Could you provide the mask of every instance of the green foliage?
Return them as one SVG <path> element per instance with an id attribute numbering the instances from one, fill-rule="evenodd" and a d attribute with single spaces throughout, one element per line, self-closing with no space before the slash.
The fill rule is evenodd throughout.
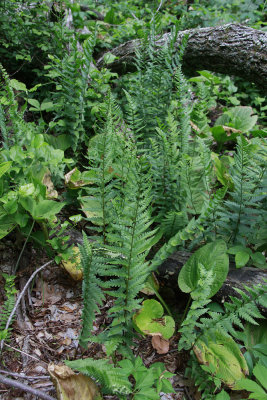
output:
<path id="1" fill-rule="evenodd" d="M 209 297 L 212 297 L 220 288 L 227 277 L 229 266 L 229 261 L 226 253 L 227 249 L 225 242 L 220 240 L 205 245 L 195 252 L 189 259 L 180 271 L 178 281 L 179 288 L 184 292 L 191 293 L 192 298 L 194 299 L 194 290 L 197 288 L 201 269 L 212 272 L 213 280 L 212 286 L 210 286 L 210 292 Z"/>
<path id="2" fill-rule="evenodd" d="M 159 391 L 171 391 L 164 366 L 158 363 L 146 369 L 140 358 L 132 361 L 133 325 L 152 332 L 159 331 L 168 339 L 173 332 L 173 320 L 162 316 L 163 310 L 155 300 L 144 301 L 142 310 L 140 293 L 154 270 L 176 250 L 199 248 L 183 267 L 179 277 L 179 287 L 191 296 L 193 302 L 180 328 L 182 336 L 178 347 L 191 352 L 190 373 L 203 393 L 203 398 L 213 398 L 223 383 L 233 388 L 247 367 L 235 340 L 241 341 L 248 366 L 260 383 L 260 372 L 255 363 L 266 365 L 266 348 L 263 336 L 252 345 L 245 320 L 258 328 L 256 319 L 261 318 L 257 305 L 266 305 L 266 287 L 248 288 L 224 304 L 221 313 L 210 306 L 210 298 L 221 286 L 228 272 L 228 254 L 234 259 L 238 268 L 247 264 L 262 268 L 266 267 L 267 232 L 265 223 L 267 215 L 266 133 L 261 125 L 266 111 L 263 97 L 253 84 L 239 79 L 204 71 L 189 79 L 183 74 L 181 60 L 186 47 L 186 36 L 178 50 L 175 43 L 180 29 L 215 25 L 233 21 L 243 21 L 255 27 L 262 28 L 264 5 L 259 1 L 202 2 L 152 1 L 91 1 L 88 6 L 79 2 L 38 2 L 6 0 L 0 4 L 0 52 L 1 56 L 0 123 L 2 147 L 0 151 L 0 239 L 14 230 L 26 238 L 22 251 L 29 240 L 33 240 L 59 261 L 70 257 L 72 250 L 67 232 L 70 225 L 65 219 L 71 209 L 81 208 L 85 215 L 84 221 L 78 210 L 69 220 L 86 224 L 80 254 L 84 277 L 82 327 L 80 343 L 86 349 L 88 340 L 104 343 L 108 355 L 112 355 L 114 365 L 105 360 L 78 360 L 69 365 L 97 379 L 110 394 L 117 394 L 122 399 L 159 399 Z M 107 69 L 117 58 L 109 51 L 103 56 L 105 68 L 98 70 L 94 64 L 101 52 L 133 38 L 142 39 L 135 56 L 136 71 L 121 77 Z M 110 323 L 98 337 L 92 334 L 94 319 L 107 294 L 111 297 Z M 12 292 L 3 309 L 4 319 L 8 317 L 14 296 Z M 170 32 L 168 43 L 159 48 L 156 42 L 166 31 Z M 226 392 L 222 391 L 215 398 L 228 400 Z M 253 393 L 260 392 L 259 387 L 251 387 Z M 126 357 L 118 363 L 116 355 Z M 148 302 L 156 306 L 146 310 Z"/>
<path id="3" fill-rule="evenodd" d="M 104 298 L 104 295 L 101 290 L 102 285 L 101 281 L 96 275 L 105 275 L 106 270 L 103 269 L 103 265 L 99 264 L 97 255 L 93 255 L 91 246 L 84 232 L 83 234 L 83 246 L 79 246 L 81 261 L 81 265 L 83 269 L 83 298 L 84 306 L 82 315 L 82 319 L 83 327 L 80 338 L 80 342 L 81 346 L 86 348 L 87 343 L 93 328 L 93 323 L 96 311 L 99 311 L 98 305 L 101 305 Z M 101 266 L 101 269 L 98 268 Z"/>
<path id="4" fill-rule="evenodd" d="M 161 335 L 165 339 L 169 339 L 173 335 L 175 327 L 175 322 L 171 316 L 163 316 L 163 308 L 159 302 L 153 299 L 149 300 L 145 300 L 142 305 L 142 307 L 133 317 L 133 321 L 135 326 L 137 330 L 144 334 L 152 335 L 155 334 Z"/>
<path id="5" fill-rule="evenodd" d="M 267 370 L 266 366 L 265 366 L 261 364 L 257 364 L 253 369 L 253 373 L 259 383 L 259 384 L 249 379 L 243 379 L 238 383 L 240 388 L 244 389 L 249 392 L 251 392 L 249 398 L 252 398 L 258 400 L 266 400 L 267 398 L 267 391 L 266 378 Z"/>
<path id="6" fill-rule="evenodd" d="M 260 325 L 256 326 L 249 323 L 246 323 L 243 331 L 238 333 L 236 336 L 238 340 L 242 341 L 246 350 L 244 354 L 245 358 L 251 374 L 253 369 L 257 362 L 263 365 L 267 366 L 267 331 L 266 329 L 267 325 L 266 321 L 262 321 Z"/>
<path id="7" fill-rule="evenodd" d="M 117 363 L 119 367 L 115 367 L 106 360 L 96 360 L 88 358 L 87 359 L 72 361 L 65 361 L 66 364 L 72 368 L 81 372 L 93 378 L 100 383 L 104 392 L 110 394 L 116 394 L 120 399 L 125 400 L 127 395 L 131 395 L 131 399 L 136 400 L 156 400 L 160 399 L 159 393 L 162 392 L 169 393 L 174 391 L 168 379 L 172 374 L 166 371 L 163 363 L 154 363 L 148 368 L 145 367 L 140 357 L 138 357 L 132 360 L 128 359 L 127 358 Z M 133 376 L 135 384 L 131 384 L 128 378 Z"/>
<path id="8" fill-rule="evenodd" d="M 13 310 L 15 303 L 17 290 L 15 288 L 15 284 L 14 279 L 15 281 L 16 276 L 10 275 L 3 273 L 2 276 L 5 280 L 4 290 L 5 292 L 6 299 L 1 307 L 0 312 L 0 317 L 1 315 L 0 322 L 0 340 L 5 339 L 5 340 L 9 338 L 10 336 L 11 330 L 12 328 L 10 323 L 9 326 L 8 330 L 5 329 L 6 325 L 7 322 L 10 315 Z"/>

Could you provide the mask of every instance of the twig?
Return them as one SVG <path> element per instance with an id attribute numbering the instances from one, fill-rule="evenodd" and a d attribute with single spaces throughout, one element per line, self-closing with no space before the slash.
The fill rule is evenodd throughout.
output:
<path id="1" fill-rule="evenodd" d="M 139 20 L 133 12 L 132 11 L 130 12 L 134 19 Z"/>
<path id="2" fill-rule="evenodd" d="M 34 226 L 35 222 L 35 219 L 32 224 L 30 229 L 23 246 L 18 258 L 18 259 L 13 272 L 14 273 L 16 272 L 19 266 L 20 261 L 23 254 L 25 248 L 30 236 Z"/>
<path id="3" fill-rule="evenodd" d="M 24 354 L 33 359 L 39 362 L 40 362 L 40 359 L 37 358 L 29 354 L 28 354 L 21 350 L 13 347 L 5 343 L 4 344 L 5 346 L 10 348 L 17 352 L 20 352 L 18 353 Z M 42 362 L 44 362 L 43 360 Z"/>
<path id="4" fill-rule="evenodd" d="M 32 394 L 42 399 L 47 400 L 56 400 L 55 398 L 48 395 L 42 391 L 33 388 L 27 385 L 21 383 L 15 380 L 8 378 L 5 377 L 0 374 L 0 383 L 2 383 L 10 387 L 17 388 L 24 391 Z"/>
<path id="5" fill-rule="evenodd" d="M 162 6 L 164 0 L 161 0 L 159 5 L 156 11 L 152 17 L 150 21 L 150 23 L 153 21 L 156 15 L 159 11 Z"/>
<path id="6" fill-rule="evenodd" d="M 32 380 L 46 379 L 50 379 L 50 376 L 48 375 L 41 375 L 31 376 L 27 376 L 24 374 L 16 373 L 0 369 L 0 374 L 8 375 L 16 377 L 23 379 Z"/>
<path id="7" fill-rule="evenodd" d="M 7 323 L 6 322 L 5 330 L 8 330 L 10 324 L 18 306 L 28 287 L 31 282 L 34 278 L 41 270 L 45 268 L 53 262 L 53 260 L 51 260 L 40 267 L 33 273 L 25 285 L 19 296 L 11 313 L 9 316 Z M 2 351 L 4 342 L 4 339 L 1 340 L 0 350 Z"/>

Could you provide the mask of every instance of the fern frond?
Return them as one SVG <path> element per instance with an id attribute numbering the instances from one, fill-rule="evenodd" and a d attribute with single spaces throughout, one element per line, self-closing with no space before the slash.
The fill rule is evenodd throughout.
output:
<path id="1" fill-rule="evenodd" d="M 84 305 L 82 313 L 82 329 L 80 337 L 80 343 L 82 347 L 86 348 L 89 339 L 93 328 L 93 321 L 94 321 L 96 312 L 99 312 L 99 305 L 102 305 L 105 296 L 102 291 L 103 285 L 101 281 L 98 277 L 98 275 L 104 275 L 106 268 L 104 264 L 95 256 L 93 254 L 92 248 L 85 233 L 83 231 L 83 246 L 79 246 L 81 262 L 81 265 L 83 269 L 83 305 Z"/>
<path id="2" fill-rule="evenodd" d="M 103 392 L 114 394 L 127 394 L 131 393 L 131 385 L 125 373 L 122 368 L 117 368 L 112 365 L 109 361 L 105 359 L 97 360 L 90 358 L 71 361 L 65 361 L 65 364 L 71 368 L 80 372 L 96 380 L 102 387 Z"/>

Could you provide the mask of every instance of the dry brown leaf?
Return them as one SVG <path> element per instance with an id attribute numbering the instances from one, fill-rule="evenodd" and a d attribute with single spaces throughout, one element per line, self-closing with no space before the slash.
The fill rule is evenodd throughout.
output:
<path id="1" fill-rule="evenodd" d="M 82 180 L 72 181 L 71 178 L 73 174 L 77 171 L 78 171 L 76 167 L 74 169 L 70 171 L 66 174 L 65 175 L 65 183 L 68 187 L 73 188 L 78 188 L 85 185 L 86 183 Z"/>
<path id="2" fill-rule="evenodd" d="M 58 193 L 54 188 L 54 187 L 53 183 L 51 179 L 51 174 L 49 170 L 48 172 L 46 172 L 43 178 L 42 182 L 46 187 L 46 197 L 49 199 L 56 198 L 58 197 Z"/>
<path id="3" fill-rule="evenodd" d="M 69 338 L 65 338 L 62 342 L 62 345 L 66 345 L 69 346 L 72 342 L 73 341 Z"/>
<path id="4" fill-rule="evenodd" d="M 232 133 L 242 133 L 242 131 L 234 128 L 232 127 L 226 126 L 222 126 L 225 131 L 227 135 L 227 136 L 231 136 Z"/>
<path id="5" fill-rule="evenodd" d="M 68 367 L 64 365 L 60 365 L 50 364 L 48 367 L 48 371 L 55 386 L 57 391 L 57 400 L 98 400 L 103 399 L 101 395 L 98 388 L 95 383 L 91 378 L 87 377 L 80 373 L 76 374 Z"/>
<path id="6" fill-rule="evenodd" d="M 70 322 L 76 319 L 77 317 L 74 315 L 69 313 L 67 314 L 62 314 L 57 316 L 57 320 L 59 321 L 66 322 Z"/>
<path id="7" fill-rule="evenodd" d="M 154 335 L 152 338 L 152 344 L 153 348 L 157 351 L 158 354 L 166 354 L 169 350 L 169 341 L 164 339 L 161 335 Z"/>

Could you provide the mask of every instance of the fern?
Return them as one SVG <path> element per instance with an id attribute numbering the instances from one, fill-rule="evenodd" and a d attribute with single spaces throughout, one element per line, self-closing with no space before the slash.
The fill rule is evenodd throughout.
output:
<path id="1" fill-rule="evenodd" d="M 111 202 L 116 194 L 114 188 L 114 162 L 116 155 L 115 148 L 114 119 L 117 119 L 116 108 L 114 112 L 115 105 L 110 93 L 109 93 L 106 106 L 107 117 L 103 127 L 102 133 L 92 138 L 89 144 L 88 154 L 89 166 L 89 171 L 92 177 L 91 179 L 93 184 L 86 188 L 86 193 L 89 197 L 80 197 L 85 211 L 90 221 L 99 227 L 93 229 L 97 230 L 101 235 L 98 239 L 105 244 L 107 241 L 107 231 L 110 224 L 112 212 L 111 209 Z"/>
<path id="2" fill-rule="evenodd" d="M 150 199 L 150 192 L 149 175 L 145 176 L 146 165 L 145 160 L 141 159 L 136 159 L 124 188 L 125 200 L 123 211 L 118 213 L 119 219 L 112 224 L 112 233 L 108 233 L 108 242 L 111 243 L 110 249 L 118 255 L 112 262 L 113 268 L 110 269 L 110 274 L 116 278 L 109 282 L 111 287 L 109 294 L 115 297 L 114 306 L 111 308 L 110 313 L 113 319 L 108 335 L 114 343 L 130 343 L 128 335 L 131 335 L 132 317 L 134 310 L 139 309 L 141 300 L 136 298 L 139 292 L 143 287 L 148 276 L 151 271 L 145 259 L 153 243 L 152 239 L 155 232 L 149 229 L 152 222 L 149 209 Z"/>
<path id="3" fill-rule="evenodd" d="M 36 133 L 39 133 L 38 128 L 35 124 L 24 121 L 25 106 L 19 109 L 19 105 L 14 93 L 8 74 L 0 63 L 0 72 L 2 76 L 3 82 L 3 88 L 6 99 L 5 100 L 6 110 L 1 107 L 0 112 L 0 118 L 1 130 L 4 141 L 3 145 L 4 148 L 9 149 L 11 146 L 16 145 L 22 146 L 30 143 Z"/>
<path id="4" fill-rule="evenodd" d="M 262 220 L 267 218 L 266 210 L 262 209 L 261 201 L 264 197 L 267 190 L 266 182 L 265 161 L 258 162 L 253 148 L 253 144 L 248 142 L 243 136 L 238 138 L 237 150 L 234 159 L 235 163 L 231 170 L 231 177 L 234 184 L 234 189 L 229 194 L 229 198 L 225 200 L 217 215 L 220 234 L 224 236 L 232 243 L 240 243 L 245 245 L 248 237 L 252 238 L 262 225 Z"/>
<path id="5" fill-rule="evenodd" d="M 242 320 L 247 321 L 254 325 L 258 324 L 256 319 L 263 318 L 258 309 L 258 305 L 266 307 L 266 301 L 267 285 L 259 285 L 251 287 L 244 286 L 245 292 L 239 289 L 235 289 L 240 296 L 240 298 L 230 296 L 231 302 L 224 302 L 224 308 L 225 312 L 222 314 L 209 310 L 206 306 L 209 302 L 206 296 L 206 289 L 202 291 L 201 288 L 208 288 L 209 284 L 205 280 L 203 286 L 200 281 L 199 299 L 193 301 L 187 317 L 182 325 L 181 331 L 183 335 L 179 343 L 179 349 L 185 348 L 188 349 L 192 347 L 200 338 L 211 330 L 217 329 L 224 335 L 230 335 L 238 337 L 240 333 L 235 329 L 237 327 L 242 330 L 244 329 Z M 208 314 L 208 317 L 199 318 L 204 314 Z"/>
<path id="6" fill-rule="evenodd" d="M 57 79 L 58 83 L 58 90 L 54 95 L 54 101 L 57 105 L 57 110 L 55 120 L 56 131 L 57 135 L 62 134 L 70 135 L 71 146 L 74 152 L 80 144 L 85 141 L 86 137 L 84 126 L 86 106 L 86 94 L 88 86 L 90 69 L 92 68 L 92 55 L 96 40 L 96 32 L 84 42 L 83 53 L 79 52 L 75 39 L 70 44 L 70 54 L 61 59 L 50 55 L 52 69 L 49 74 L 52 77 Z"/>
<path id="7" fill-rule="evenodd" d="M 81 372 L 82 373 L 95 379 L 103 388 L 104 392 L 114 394 L 127 394 L 131 393 L 131 385 L 128 379 L 128 377 L 125 373 L 122 368 L 118 368 L 109 363 L 109 361 L 105 359 L 97 360 L 88 358 L 84 359 L 72 361 L 65 361 L 66 365 Z"/>
<path id="8" fill-rule="evenodd" d="M 155 255 L 151 262 L 151 266 L 152 270 L 156 270 L 156 268 L 172 254 L 178 247 L 183 245 L 185 241 L 189 240 L 193 241 L 200 236 L 199 235 L 203 233 L 203 225 L 214 215 L 215 211 L 221 203 L 223 198 L 225 194 L 225 189 L 219 190 L 215 192 L 207 204 L 205 203 L 201 212 L 198 219 L 192 218 L 184 228 L 176 233 L 168 242 L 163 245 Z"/>
<path id="9" fill-rule="evenodd" d="M 12 327 L 10 326 L 7 331 L 6 329 L 6 325 L 10 315 L 13 310 L 15 303 L 16 297 L 15 295 L 17 291 L 16 292 L 14 281 L 16 277 L 12 275 L 8 275 L 3 273 L 2 276 L 3 276 L 5 280 L 5 284 L 4 288 L 5 290 L 5 294 L 7 298 L 3 304 L 0 313 L 1 318 L 0 319 L 0 339 L 8 339 L 10 335 Z M 12 320 L 13 321 L 14 317 Z"/>
<path id="10" fill-rule="evenodd" d="M 98 257 L 94 254 L 91 246 L 85 233 L 83 233 L 83 246 L 79 246 L 80 253 L 81 259 L 81 265 L 83 269 L 83 303 L 84 305 L 82 315 L 82 329 L 80 337 L 80 343 L 82 347 L 87 347 L 87 343 L 91 335 L 91 332 L 93 328 L 93 322 L 95 317 L 95 313 L 99 311 L 98 305 L 102 305 L 102 301 L 104 300 L 104 295 L 101 289 L 102 289 L 103 285 L 101 281 L 96 275 L 104 275 L 106 271 L 105 265 L 101 264 Z"/>

